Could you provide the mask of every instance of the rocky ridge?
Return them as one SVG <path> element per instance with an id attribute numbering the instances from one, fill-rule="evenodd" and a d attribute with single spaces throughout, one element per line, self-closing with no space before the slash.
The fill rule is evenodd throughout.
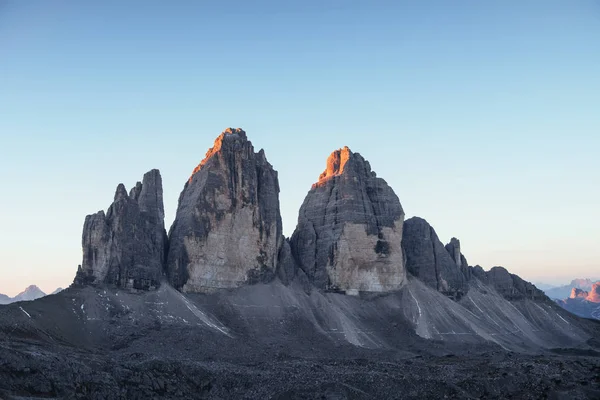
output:
<path id="1" fill-rule="evenodd" d="M 180 196 L 176 216 L 167 239 L 164 232 L 162 194 L 162 184 L 158 170 L 151 171 L 128 194 L 122 184 L 118 186 L 114 201 L 106 215 L 102 212 L 86 217 L 83 236 L 84 259 L 75 279 L 76 284 L 109 284 L 137 289 L 156 289 L 164 274 L 174 287 L 184 292 L 203 292 L 258 283 L 267 283 L 276 278 L 288 286 L 297 278 L 308 292 L 311 288 L 357 295 L 361 292 L 387 292 L 399 290 L 410 275 L 457 302 L 467 293 L 472 282 L 478 281 L 491 286 L 507 300 L 529 299 L 547 301 L 542 291 L 501 267 L 495 267 L 486 272 L 480 266 L 470 267 L 456 237 L 444 246 L 427 220 L 415 217 L 404 222 L 404 212 L 397 195 L 371 168 L 369 162 L 346 147 L 336 150 L 328 157 L 325 169 L 308 193 L 299 211 L 298 224 L 290 240 L 283 237 L 279 201 L 279 185 L 277 173 L 267 160 L 263 149 L 256 153 L 244 130 L 229 128 L 220 134 L 186 182 Z"/>
<path id="2" fill-rule="evenodd" d="M 486 284 L 490 285 L 495 288 L 498 293 L 508 300 L 513 300 L 528 299 L 536 301 L 547 301 L 549 300 L 543 291 L 539 290 L 531 283 L 524 280 L 517 275 L 509 273 L 505 268 L 497 266 L 492 268 L 488 271 L 484 271 L 480 266 L 476 266 L 471 269 L 473 275 Z"/>

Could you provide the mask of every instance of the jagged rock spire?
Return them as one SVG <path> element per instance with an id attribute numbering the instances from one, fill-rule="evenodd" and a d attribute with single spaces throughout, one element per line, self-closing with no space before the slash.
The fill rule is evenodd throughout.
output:
<path id="1" fill-rule="evenodd" d="M 142 182 L 138 182 L 128 195 L 123 183 L 117 186 L 113 202 L 106 214 L 102 211 L 86 217 L 82 236 L 83 260 L 78 270 L 74 284 L 106 284 L 124 288 L 151 289 L 160 285 L 164 269 L 167 241 L 164 225 L 164 211 L 161 173 L 155 169 L 145 174 Z"/>

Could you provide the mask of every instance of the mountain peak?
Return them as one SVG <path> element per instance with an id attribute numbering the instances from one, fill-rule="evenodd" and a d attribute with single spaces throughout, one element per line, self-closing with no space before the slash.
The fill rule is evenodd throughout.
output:
<path id="1" fill-rule="evenodd" d="M 239 128 L 233 128 L 229 127 L 224 130 L 215 140 L 213 146 L 209 149 L 205 155 L 204 159 L 194 169 L 189 179 L 189 183 L 193 179 L 194 175 L 216 154 L 222 150 L 227 143 L 235 144 L 236 142 L 243 143 L 248 141 L 246 133 L 243 129 Z"/>
<path id="2" fill-rule="evenodd" d="M 27 301 L 34 300 L 38 298 L 43 297 L 46 295 L 41 289 L 35 285 L 30 285 L 23 291 L 13 298 L 13 302 L 20 301 Z"/>
<path id="3" fill-rule="evenodd" d="M 331 153 L 327 160 L 327 165 L 325 170 L 319 177 L 319 181 L 335 176 L 341 175 L 344 171 L 345 165 L 350 159 L 353 155 L 352 151 L 346 146 Z"/>
<path id="4" fill-rule="evenodd" d="M 264 151 L 255 152 L 252 143 L 241 128 L 228 128 L 220 134 L 184 186 L 180 196 L 176 216 L 170 231 L 167 270 L 170 282 L 177 288 L 187 292 L 202 292 L 222 288 L 232 288 L 261 281 L 271 281 L 278 265 L 278 255 L 283 243 L 282 227 L 279 203 L 279 186 L 277 173 L 268 162 Z"/>
<path id="5" fill-rule="evenodd" d="M 318 288 L 354 294 L 361 292 L 380 292 L 397 290 L 404 285 L 406 278 L 401 244 L 404 213 L 399 198 L 383 179 L 377 177 L 366 160 L 358 153 L 354 153 L 346 146 L 331 153 L 327 160 L 326 168 L 305 198 L 299 213 L 298 224 L 291 238 L 291 246 L 300 267 Z"/>
<path id="6" fill-rule="evenodd" d="M 354 174 L 355 176 L 376 177 L 376 174 L 371 169 L 369 162 L 364 159 L 360 154 L 352 152 L 349 147 L 345 146 L 344 147 L 336 150 L 331 153 L 328 158 L 326 168 L 323 173 L 321 173 L 317 182 L 313 186 L 313 188 L 321 186 L 333 178 L 348 174 Z"/>

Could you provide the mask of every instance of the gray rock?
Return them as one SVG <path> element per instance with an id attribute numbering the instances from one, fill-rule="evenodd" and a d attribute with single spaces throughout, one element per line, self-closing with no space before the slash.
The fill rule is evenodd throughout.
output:
<path id="1" fill-rule="evenodd" d="M 138 182 L 128 195 L 123 183 L 118 185 L 113 202 L 106 214 L 102 211 L 86 217 L 82 237 L 83 261 L 73 282 L 77 285 L 93 284 L 91 285 L 108 284 L 123 288 L 148 290 L 158 287 L 163 276 L 166 253 L 167 239 L 164 224 L 164 211 L 161 173 L 155 169 L 145 174 L 142 183 Z"/>
<path id="2" fill-rule="evenodd" d="M 277 173 L 268 162 L 262 149 L 257 154 L 243 129 L 227 128 L 217 139 L 200 164 L 196 167 L 180 195 L 176 217 L 169 234 L 168 273 L 171 283 L 177 288 L 187 292 L 201 292 L 218 288 L 232 288 L 248 283 L 265 282 L 273 279 L 277 268 L 278 258 L 283 239 L 279 202 L 279 186 Z"/>
<path id="3" fill-rule="evenodd" d="M 478 270 L 472 273 L 485 283 L 494 287 L 498 293 L 508 300 L 514 300 L 529 299 L 537 301 L 542 301 L 549 300 L 543 291 L 536 288 L 532 283 L 525 281 L 517 275 L 509 273 L 505 268 L 497 266 L 482 274 L 481 271 L 482 271 L 481 267 L 474 267 Z"/>
<path id="4" fill-rule="evenodd" d="M 470 267 L 471 272 L 471 276 L 472 276 L 478 279 L 482 282 L 487 284 L 488 283 L 488 277 L 486 271 L 479 265 L 477 265 L 473 267 Z"/>
<path id="5" fill-rule="evenodd" d="M 406 267 L 409 272 L 429 286 L 454 299 L 459 299 L 468 292 L 468 284 L 467 279 L 461 271 L 462 263 L 466 265 L 466 261 L 460 252 L 460 243 L 455 238 L 446 248 L 439 239 L 435 231 L 427 221 L 418 217 L 414 217 L 405 221 L 404 226 L 402 245 L 406 255 Z"/>
<path id="6" fill-rule="evenodd" d="M 461 252 L 460 242 L 457 238 L 453 237 L 449 243 L 445 247 L 468 282 L 471 277 L 471 270 L 468 265 L 468 263 L 465 257 Z"/>
<path id="7" fill-rule="evenodd" d="M 283 243 L 279 252 L 279 259 L 277 269 L 277 276 L 285 285 L 289 285 L 294 279 L 296 275 L 297 267 L 291 251 L 291 247 L 288 239 L 285 239 Z"/>
<path id="8" fill-rule="evenodd" d="M 327 161 L 327 167 L 307 195 L 300 210 L 297 227 L 291 238 L 292 252 L 300 267 L 316 287 L 329 290 L 337 290 L 355 294 L 361 291 L 376 292 L 396 290 L 403 285 L 406 275 L 401 245 L 404 213 L 398 197 L 383 179 L 376 177 L 369 164 L 360 154 L 351 152 L 348 147 L 332 152 Z"/>

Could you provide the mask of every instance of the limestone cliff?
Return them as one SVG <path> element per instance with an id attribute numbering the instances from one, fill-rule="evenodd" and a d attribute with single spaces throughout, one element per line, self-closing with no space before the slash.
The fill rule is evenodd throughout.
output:
<path id="1" fill-rule="evenodd" d="M 300 209 L 297 227 L 291 238 L 291 250 L 298 264 L 315 286 L 322 289 L 337 290 L 355 294 L 361 291 L 378 292 L 396 290 L 403 285 L 406 275 L 401 245 L 404 213 L 398 197 L 383 179 L 377 177 L 366 160 L 346 147 L 333 152 L 327 160 L 327 167 L 307 195 Z"/>
<path id="2" fill-rule="evenodd" d="M 164 226 L 164 214 L 162 182 L 159 170 L 150 170 L 128 195 L 123 184 L 118 185 L 113 202 L 106 214 L 102 211 L 86 217 L 82 234 L 83 260 L 74 281 L 75 284 L 108 284 L 123 288 L 130 288 L 147 290 L 157 287 L 160 283 L 163 273 L 167 243 L 166 232 Z"/>
<path id="3" fill-rule="evenodd" d="M 186 183 L 180 196 L 175 220 L 169 233 L 169 248 L 167 267 L 169 279 L 175 287 L 186 292 L 200 292 L 218 288 L 234 288 L 246 283 L 265 282 L 273 279 L 277 270 L 279 253 L 283 242 L 282 227 L 279 205 L 279 186 L 277 173 L 268 162 L 262 149 L 257 154 L 243 130 L 229 128 L 221 134 Z"/>

